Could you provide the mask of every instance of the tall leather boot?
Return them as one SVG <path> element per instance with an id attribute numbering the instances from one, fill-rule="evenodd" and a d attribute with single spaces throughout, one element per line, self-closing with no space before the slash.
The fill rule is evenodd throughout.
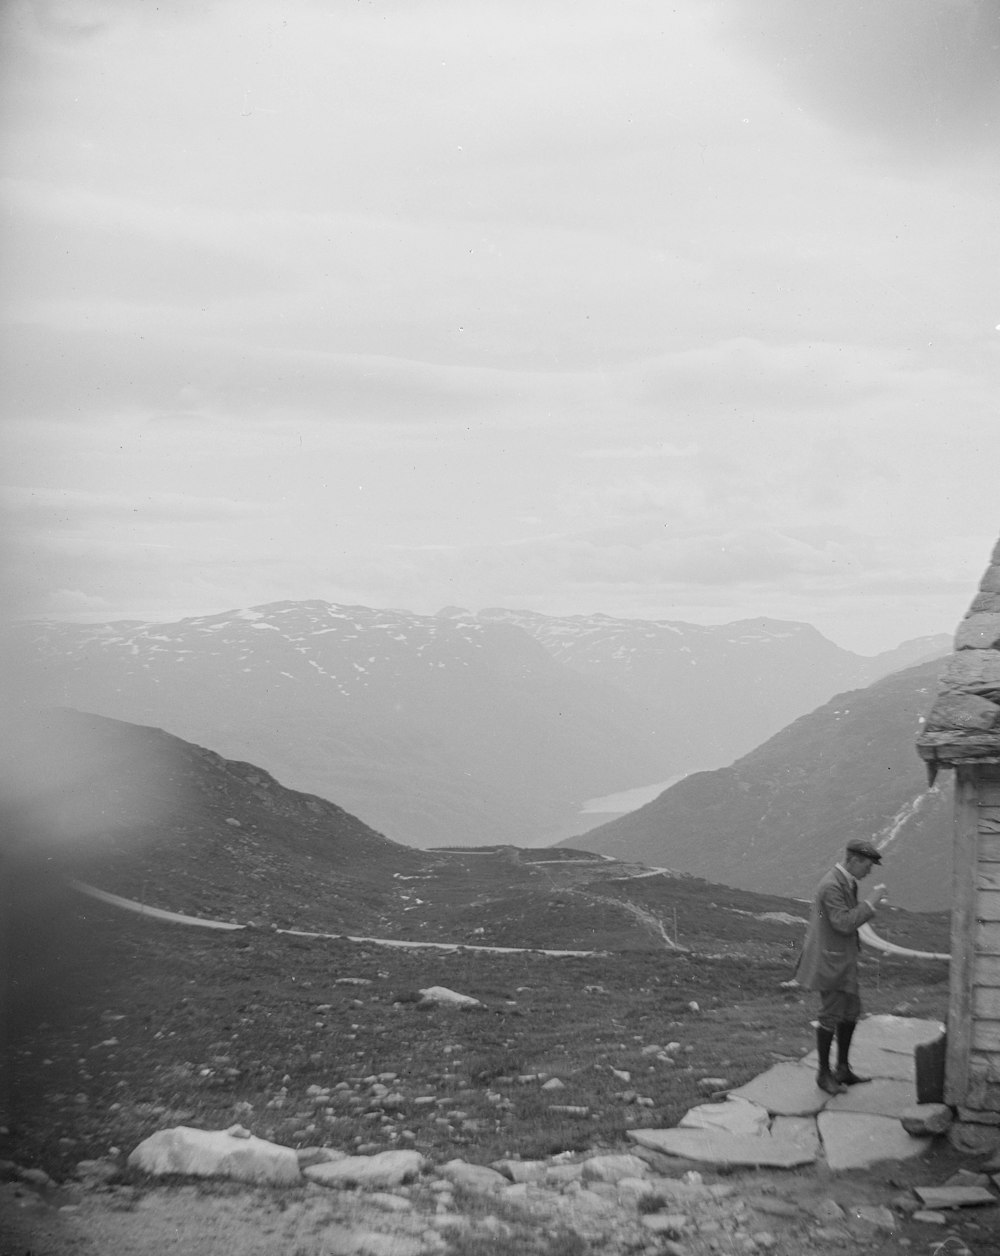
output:
<path id="1" fill-rule="evenodd" d="M 834 1076 L 830 1068 L 830 1053 L 834 1038 L 834 1031 L 817 1025 L 816 1034 L 818 1061 L 818 1070 L 816 1080 L 818 1088 L 831 1096 L 846 1092 L 846 1086 L 841 1084 Z"/>
<path id="2" fill-rule="evenodd" d="M 833 1075 L 836 1081 L 845 1086 L 849 1086 L 870 1081 L 869 1077 L 859 1076 L 851 1070 L 848 1060 L 851 1043 L 857 1022 L 847 1021 L 838 1022 L 836 1029 L 837 1051 L 837 1066 Z"/>

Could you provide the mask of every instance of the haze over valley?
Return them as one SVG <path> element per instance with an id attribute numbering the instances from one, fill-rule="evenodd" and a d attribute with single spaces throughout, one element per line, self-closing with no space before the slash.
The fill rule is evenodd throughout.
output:
<path id="1" fill-rule="evenodd" d="M 913 805 L 928 833 L 939 835 L 944 810 L 920 802 L 925 791 L 911 741 L 948 638 L 921 638 L 871 658 L 841 650 L 808 625 L 762 620 L 712 627 L 681 623 L 450 608 L 435 616 L 312 601 L 273 604 L 168 624 L 21 624 L 2 636 L 4 667 L 22 707 L 67 707 L 161 729 L 225 756 L 257 764 L 289 787 L 327 798 L 394 842 L 412 846 L 546 846 L 557 840 L 732 885 L 804 894 L 829 853 L 849 837 L 889 831 L 899 810 Z M 702 800 L 694 812 L 669 821 L 661 810 L 710 780 L 741 776 L 743 755 L 776 763 L 767 809 L 739 790 L 727 810 Z M 924 875 L 945 858 L 929 836 L 916 871 L 900 879 L 902 905 L 943 907 L 942 877 Z M 585 804 L 673 779 L 678 782 L 617 824 Z M 844 752 L 845 729 L 855 727 L 860 709 L 868 712 L 857 752 Z M 836 700 L 838 718 L 826 718 L 823 704 L 845 689 L 872 685 Z M 821 805 L 808 792 L 813 777 L 827 782 Z M 906 662 L 931 658 L 913 670 L 897 671 Z"/>

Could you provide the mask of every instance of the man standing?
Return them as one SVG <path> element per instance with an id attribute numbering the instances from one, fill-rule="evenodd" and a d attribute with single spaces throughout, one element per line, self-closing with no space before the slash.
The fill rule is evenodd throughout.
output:
<path id="1" fill-rule="evenodd" d="M 858 985 L 859 928 L 874 916 L 877 908 L 887 897 L 886 887 L 881 884 L 875 886 L 869 899 L 858 903 L 858 884 L 882 858 L 878 849 L 866 840 L 853 840 L 847 844 L 844 862 L 838 863 L 822 878 L 817 887 L 805 941 L 794 978 L 804 988 L 820 993 L 820 1011 L 816 1033 L 819 1062 L 817 1085 L 830 1095 L 843 1093 L 848 1086 L 871 1080 L 854 1074 L 849 1065 L 850 1045 L 861 1010 Z M 837 1044 L 837 1066 L 831 1071 L 830 1052 L 835 1037 Z"/>

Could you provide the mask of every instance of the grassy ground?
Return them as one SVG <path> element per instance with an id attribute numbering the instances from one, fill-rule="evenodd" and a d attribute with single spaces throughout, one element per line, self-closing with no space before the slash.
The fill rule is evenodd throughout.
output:
<path id="1" fill-rule="evenodd" d="M 79 1159 L 132 1148 L 152 1131 L 177 1122 L 220 1129 L 238 1121 L 257 1134 L 295 1146 L 320 1143 L 369 1150 L 414 1145 L 436 1160 L 457 1156 L 483 1163 L 507 1154 L 531 1157 L 622 1142 L 629 1127 L 671 1125 L 700 1098 L 698 1080 L 711 1075 L 739 1085 L 781 1058 L 801 1055 L 811 1046 L 811 1000 L 780 985 L 790 974 L 788 941 L 756 938 L 749 957 L 711 945 L 708 954 L 681 954 L 657 945 L 589 958 L 394 950 L 345 942 L 296 939 L 263 930 L 220 934 L 158 923 L 83 899 L 54 883 L 21 913 L 20 927 L 10 935 L 10 992 L 5 1144 L 0 1153 L 63 1177 Z M 867 1010 L 943 1017 L 947 1001 L 947 966 L 885 960 L 866 965 Z M 482 1000 L 483 1011 L 419 1010 L 416 990 L 440 984 Z M 564 1083 L 560 1090 L 541 1089 L 549 1076 Z"/>

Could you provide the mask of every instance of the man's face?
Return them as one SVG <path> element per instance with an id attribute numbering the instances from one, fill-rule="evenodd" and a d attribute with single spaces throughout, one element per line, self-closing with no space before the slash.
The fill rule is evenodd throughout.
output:
<path id="1" fill-rule="evenodd" d="M 857 854 L 852 854 L 848 861 L 847 866 L 852 876 L 859 880 L 865 879 L 874 865 L 872 860 L 864 856 Z"/>

